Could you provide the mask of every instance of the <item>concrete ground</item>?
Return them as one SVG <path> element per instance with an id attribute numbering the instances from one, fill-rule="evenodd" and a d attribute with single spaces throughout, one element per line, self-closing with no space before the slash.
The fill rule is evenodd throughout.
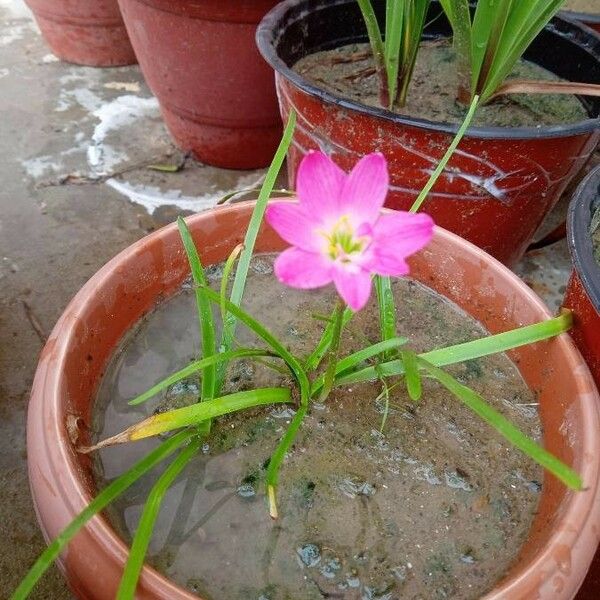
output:
<path id="1" fill-rule="evenodd" d="M 149 232 L 185 214 L 213 206 L 216 200 L 231 190 L 252 188 L 261 182 L 264 172 L 223 171 L 184 158 L 173 146 L 160 118 L 158 105 L 145 84 L 137 66 L 108 69 L 94 69 L 61 63 L 47 49 L 29 12 L 21 0 L 0 0 L 0 269 L 0 540 L 0 598 L 7 597 L 45 546 L 31 506 L 26 469 L 25 430 L 27 400 L 39 353 L 46 337 L 70 299 L 94 272 L 122 249 Z M 71 597 L 57 570 L 53 570 L 40 584 L 31 598 L 55 600 Z M 149 164 L 185 164 L 179 173 L 163 173 L 148 168 Z"/>
<path id="2" fill-rule="evenodd" d="M 27 400 L 39 353 L 48 334 L 71 297 L 101 265 L 135 240 L 176 218 L 178 214 L 205 209 L 230 190 L 256 187 L 264 172 L 233 172 L 211 168 L 187 159 L 173 146 L 160 118 L 157 102 L 146 87 L 138 68 L 92 69 L 61 63 L 48 50 L 22 0 L 0 0 L 0 231 L 0 540 L 0 598 L 7 597 L 45 546 L 31 506 L 26 469 L 25 430 Z M 556 307 L 570 267 L 564 245 L 559 244 L 550 251 L 525 259 L 519 272 Z M 50 571 L 37 588 L 32 598 L 58 600 L 71 597 L 57 570 Z M 162 173 L 149 168 L 150 164 L 185 164 L 178 173 Z"/>

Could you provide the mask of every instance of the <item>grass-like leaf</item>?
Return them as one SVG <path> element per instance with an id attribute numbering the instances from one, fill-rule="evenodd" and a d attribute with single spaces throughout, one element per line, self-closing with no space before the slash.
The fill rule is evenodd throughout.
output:
<path id="1" fill-rule="evenodd" d="M 221 318 L 223 326 L 223 332 L 222 337 L 233 341 L 235 339 L 235 335 L 233 331 L 225 331 L 226 328 L 231 328 L 232 324 L 227 317 L 227 312 L 225 308 L 225 303 L 228 285 L 230 276 L 235 263 L 243 249 L 243 244 L 238 244 L 232 251 L 224 265 L 220 286 L 220 292 L 221 302 L 220 304 Z"/>
<path id="2" fill-rule="evenodd" d="M 388 340 L 396 337 L 397 324 L 396 321 L 396 308 L 392 290 L 390 277 L 375 276 L 375 286 L 378 303 L 378 312 L 379 316 L 381 340 Z M 383 356 L 387 359 L 391 358 L 391 354 L 388 352 Z"/>
<path id="3" fill-rule="evenodd" d="M 442 366 L 466 361 L 501 352 L 548 339 L 565 332 L 571 328 L 573 320 L 571 311 L 564 310 L 560 315 L 548 320 L 468 342 L 430 351 L 422 354 L 422 358 L 438 366 Z"/>
<path id="4" fill-rule="evenodd" d="M 461 93 L 458 98 L 464 101 L 464 92 L 469 91 L 472 98 L 478 94 L 484 103 L 489 101 L 513 69 L 517 62 L 534 39 L 561 7 L 563 0 L 478 0 L 473 18 L 467 0 L 440 0 L 453 30 L 455 48 L 458 58 Z"/>
<path id="5" fill-rule="evenodd" d="M 383 36 L 370 0 L 357 0 L 364 20 L 380 84 L 380 102 L 382 106 L 391 109 L 396 105 L 401 106 L 405 105 L 408 88 L 412 75 L 429 5 L 431 0 L 386 0 L 385 31 Z"/>
<path id="6" fill-rule="evenodd" d="M 321 337 L 314 350 L 304 362 L 304 367 L 308 373 L 317 369 L 326 355 L 329 349 L 332 340 L 334 328 L 334 321 L 333 316 L 329 319 Z M 349 308 L 345 308 L 343 316 L 343 326 L 344 328 L 351 319 L 354 313 Z"/>
<path id="7" fill-rule="evenodd" d="M 420 372 L 419 372 L 417 355 L 413 352 L 408 350 L 401 351 L 401 357 L 404 367 L 407 391 L 410 398 L 414 401 L 420 400 L 422 393 L 422 384 Z"/>
<path id="8" fill-rule="evenodd" d="M 273 353 L 262 349 L 244 348 L 218 354 L 192 362 L 185 367 L 160 381 L 144 392 L 128 402 L 129 405 L 138 405 L 145 402 L 163 390 L 189 376 L 204 369 L 208 366 L 215 365 L 222 362 L 228 362 L 242 358 L 265 357 L 272 357 L 277 356 Z"/>
<path id="9" fill-rule="evenodd" d="M 500 413 L 490 406 L 481 396 L 471 389 L 457 381 L 454 377 L 427 361 L 419 357 L 418 364 L 468 407 L 497 431 L 508 441 L 551 473 L 571 489 L 580 490 L 584 487 L 580 477 L 575 471 L 523 433 Z"/>
<path id="10" fill-rule="evenodd" d="M 195 245 L 188 227 L 183 218 L 178 216 L 177 223 L 190 266 L 195 289 L 195 293 L 202 345 L 202 357 L 207 358 L 216 354 L 215 329 L 212 308 L 209 301 L 198 291 L 198 287 L 208 285 L 204 270 Z M 202 373 L 201 394 L 201 400 L 209 400 L 214 397 L 216 389 L 216 375 L 215 364 L 205 366 Z"/>
<path id="11" fill-rule="evenodd" d="M 287 364 L 294 375 L 300 387 L 301 404 L 307 404 L 310 396 L 310 384 L 304 368 L 298 359 L 290 353 L 288 349 L 266 328 L 245 311 L 230 301 L 225 301 L 224 304 L 227 311 L 231 313 L 241 322 L 267 343 L 274 353 L 278 356 Z M 206 287 L 201 290 L 211 301 L 217 304 L 221 304 L 221 296 L 215 292 L 210 288 Z"/>
<path id="12" fill-rule="evenodd" d="M 417 197 L 410 209 L 410 212 L 417 212 L 420 208 L 429 193 L 437 181 L 461 141 L 473 118 L 479 102 L 479 97 L 475 96 L 471 102 L 469 109 L 464 120 L 447 150 L 439 163 L 436 167 L 426 184 Z"/>
<path id="13" fill-rule="evenodd" d="M 362 349 L 341 359 L 337 363 L 335 373 L 337 377 L 336 381 L 345 373 L 352 370 L 369 359 L 379 355 L 383 355 L 391 350 L 395 350 L 407 343 L 408 339 L 404 337 L 395 337 L 377 343 Z M 311 391 L 312 398 L 316 396 L 322 388 L 324 383 L 324 376 L 320 376 L 313 383 Z"/>
<path id="14" fill-rule="evenodd" d="M 238 392 L 181 408 L 155 414 L 129 427 L 125 430 L 100 442 L 89 448 L 82 449 L 82 451 L 89 452 L 108 446 L 135 441 L 192 425 L 198 425 L 219 416 L 262 405 L 291 402 L 291 392 L 289 388 L 258 388 L 251 390 Z"/>
<path id="15" fill-rule="evenodd" d="M 272 518 L 278 518 L 278 514 L 276 500 L 276 489 L 278 482 L 280 468 L 286 454 L 293 442 L 308 409 L 308 405 L 301 405 L 298 409 L 284 435 L 270 459 L 266 474 L 267 493 L 269 502 L 269 511 Z"/>
<path id="16" fill-rule="evenodd" d="M 230 299 L 231 303 L 240 307 L 245 287 L 249 268 L 259 230 L 262 223 L 267 204 L 292 139 L 296 121 L 296 114 L 293 109 L 289 115 L 287 123 L 280 143 L 265 177 L 246 232 L 243 244 L 243 249 L 240 255 L 238 265 L 234 279 Z M 230 311 L 223 325 L 223 333 L 221 341 L 221 350 L 226 351 L 231 349 L 234 340 L 236 323 L 236 316 Z M 218 389 L 222 384 L 225 371 L 225 365 L 221 365 L 218 372 L 217 385 Z"/>
<path id="17" fill-rule="evenodd" d="M 422 353 L 419 357 L 437 366 L 444 366 L 510 350 L 522 346 L 551 338 L 566 331 L 572 326 L 572 316 L 570 311 L 564 311 L 561 315 L 541 322 L 498 334 L 488 336 L 480 339 Z M 393 360 L 378 365 L 364 368 L 350 373 L 340 375 L 336 380 L 336 385 L 347 385 L 374 380 L 382 376 L 394 376 L 405 375 L 404 363 L 400 360 Z"/>
<path id="18" fill-rule="evenodd" d="M 119 496 L 142 476 L 173 453 L 197 433 L 191 430 L 186 430 L 171 437 L 149 453 L 132 467 L 116 479 L 97 495 L 86 507 L 49 545 L 37 560 L 11 596 L 11 600 L 25 600 L 33 589 L 36 583 L 69 542 L 86 523 Z"/>
<path id="19" fill-rule="evenodd" d="M 133 600 L 135 593 L 139 576 L 143 567 L 145 557 L 155 524 L 165 493 L 192 458 L 196 455 L 202 442 L 202 438 L 198 436 L 183 449 L 162 474 L 152 488 L 148 496 L 134 536 L 122 577 L 115 600 Z"/>

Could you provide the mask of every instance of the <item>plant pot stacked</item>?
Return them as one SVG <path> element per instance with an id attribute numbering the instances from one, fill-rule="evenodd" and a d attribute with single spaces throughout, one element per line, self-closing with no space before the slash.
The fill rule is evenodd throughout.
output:
<path id="1" fill-rule="evenodd" d="M 94 494 L 89 457 L 79 454 L 66 425 L 74 415 L 85 425 L 90 422 L 95 392 L 108 360 L 132 326 L 160 299 L 174 294 L 188 274 L 188 267 L 175 224 L 144 238 L 114 258 L 89 281 L 75 297 L 55 327 L 42 354 L 34 382 L 28 418 L 28 450 L 30 479 L 37 513 L 47 538 L 53 538 L 85 507 Z M 571 599 L 584 577 L 595 548 L 600 520 L 600 402 L 590 375 L 569 336 L 564 336 L 518 349 L 511 354 L 528 386 L 538 394 L 545 446 L 580 473 L 588 489 L 582 493 L 571 492 L 551 476 L 546 476 L 538 512 L 517 563 L 485 598 L 492 599 Z M 431 245 L 411 259 L 411 275 L 461 307 L 493 333 L 548 318 L 549 312 L 527 286 L 507 269 L 473 245 L 438 227 Z M 102 515 L 94 517 L 74 539 L 61 560 L 71 588 L 78 597 L 105 599 L 114 597 L 128 550 Z M 243 203 L 199 214 L 187 220 L 205 265 L 225 260 L 248 225 L 253 203 Z M 136 598 L 190 599 L 194 596 L 145 566 Z M 257 251 L 279 251 L 286 245 L 265 225 L 258 238 Z"/>
<path id="2" fill-rule="evenodd" d="M 122 19 L 117 0 L 25 0 L 33 13 L 45 40 L 55 55 L 65 61 L 84 66 L 104 67 L 130 65 L 137 62 Z"/>
<path id="3" fill-rule="evenodd" d="M 276 82 L 282 115 L 285 120 L 292 106 L 298 113 L 298 124 L 288 162 L 289 177 L 292 184 L 299 162 L 309 149 L 322 148 L 347 170 L 361 156 L 374 151 L 382 151 L 390 166 L 391 189 L 386 206 L 396 209 L 408 209 L 457 131 L 457 126 L 408 117 L 345 99 L 315 86 L 292 70 L 293 64 L 309 54 L 350 44 L 367 42 L 366 30 L 358 4 L 353 0 L 286 0 L 269 13 L 258 28 L 257 41 L 263 56 L 276 71 Z M 592 153 L 600 137 L 599 121 L 600 99 L 582 99 L 590 118 L 574 124 L 528 128 L 472 127 L 421 209 L 432 215 L 437 223 L 476 244 L 507 265 L 513 264 L 522 256 L 543 219 Z M 586 28 L 568 20 L 556 17 L 534 41 L 524 57 L 565 79 L 593 83 L 600 81 L 600 39 Z M 449 36 L 451 32 L 445 17 L 440 14 L 440 3 L 433 1 L 424 34 L 429 39 Z M 378 16 L 383 22 L 385 3 L 377 1 Z"/>
<path id="4" fill-rule="evenodd" d="M 275 0 L 208 0 L 201 2 L 158 0 L 119 0 L 129 35 L 147 83 L 159 101 L 166 124 L 177 145 L 185 151 L 189 151 L 200 161 L 224 168 L 247 169 L 263 167 L 270 163 L 281 136 L 281 125 L 279 120 L 272 72 L 260 57 L 254 42 L 256 25 L 267 11 L 276 4 Z"/>

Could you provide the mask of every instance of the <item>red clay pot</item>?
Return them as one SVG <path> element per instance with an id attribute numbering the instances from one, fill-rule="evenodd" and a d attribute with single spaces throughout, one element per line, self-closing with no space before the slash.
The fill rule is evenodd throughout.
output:
<path id="1" fill-rule="evenodd" d="M 28 417 L 28 464 L 33 497 L 40 524 L 47 538 L 53 538 L 94 496 L 89 457 L 77 453 L 66 428 L 67 419 L 79 418 L 84 425 L 89 423 L 95 392 L 108 360 L 127 331 L 162 298 L 176 292 L 189 271 L 175 223 L 137 242 L 103 267 L 76 295 L 55 327 L 41 355 L 33 386 Z M 583 579 L 597 543 L 600 529 L 600 432 L 599 397 L 588 370 L 568 335 L 516 350 L 511 354 L 526 381 L 539 397 L 545 445 L 580 473 L 588 489 L 578 494 L 568 490 L 550 475 L 545 477 L 539 510 L 518 561 L 504 579 L 485 597 L 489 600 L 571 599 Z M 548 310 L 525 284 L 503 266 L 470 243 L 438 227 L 429 247 L 411 258 L 411 275 L 451 299 L 494 333 L 551 317 Z M 61 559 L 72 591 L 80 598 L 106 600 L 114 598 L 128 549 L 101 515 L 96 517 L 76 536 Z M 223 261 L 240 241 L 249 221 L 254 203 L 240 203 L 195 215 L 187 220 L 205 265 Z M 170 582 L 149 567 L 144 568 L 136 597 L 140 599 L 191 600 L 194 596 Z M 258 238 L 257 251 L 280 251 L 285 244 L 265 225 Z"/>
<path id="2" fill-rule="evenodd" d="M 585 13 L 566 10 L 561 13 L 569 18 L 578 21 L 600 33 L 600 12 L 596 13 Z"/>
<path id="3" fill-rule="evenodd" d="M 279 119 L 272 72 L 260 57 L 254 42 L 256 26 L 264 14 L 276 4 L 276 0 L 204 0 L 198 3 L 179 0 L 119 0 L 126 26 L 146 81 L 159 101 L 165 122 L 177 145 L 185 151 L 191 151 L 199 161 L 226 168 L 247 169 L 268 166 L 281 138 L 281 124 Z"/>
<path id="4" fill-rule="evenodd" d="M 136 58 L 128 37 L 119 9 L 117 0 L 25 0 L 35 17 L 44 38 L 54 54 L 61 59 L 68 62 L 86 66 L 103 67 L 128 65 L 136 63 Z"/>
<path id="5" fill-rule="evenodd" d="M 600 205 L 600 166 L 589 173 L 577 189 L 570 204 L 567 221 L 567 238 L 573 264 L 573 271 L 566 292 L 563 305 L 574 311 L 575 323 L 571 333 L 576 343 L 587 362 L 598 385 L 600 385 L 600 267 L 594 258 L 592 240 L 589 232 L 592 217 L 595 211 Z"/>
<path id="6" fill-rule="evenodd" d="M 578 188 L 570 204 L 567 221 L 567 238 L 574 268 L 567 287 L 563 305 L 574 312 L 574 325 L 571 334 L 589 367 L 597 385 L 600 385 L 600 268 L 593 255 L 593 246 L 589 232 L 591 220 L 594 212 L 600 205 L 600 166 L 588 174 Z M 576 600 L 595 600 L 600 597 L 600 548 L 596 554 L 588 575 Z"/>
<path id="7" fill-rule="evenodd" d="M 367 40 L 364 23 L 356 0 L 285 0 L 269 13 L 258 28 L 257 41 L 262 54 L 275 70 L 280 106 L 284 121 L 292 105 L 298 114 L 298 124 L 288 159 L 288 172 L 292 188 L 298 163 L 308 150 L 320 148 L 348 170 L 362 155 L 376 151 L 384 152 L 390 168 L 391 186 L 387 207 L 408 210 L 457 132 L 456 126 L 407 117 L 345 99 L 316 87 L 290 69 L 299 59 L 316 51 Z M 423 207 L 439 225 L 458 234 L 479 246 L 507 265 L 513 264 L 522 256 L 543 219 L 588 158 L 600 138 L 600 99 L 587 99 L 585 104 L 591 119 L 571 125 L 530 128 L 471 127 Z M 525 57 L 566 79 L 597 83 L 600 79 L 600 39 L 580 24 L 556 17 L 531 46 Z M 428 19 L 426 37 L 450 36 L 449 24 L 440 13 L 439 2 L 433 1 Z M 381 1 L 373 3 L 383 20 L 385 4 Z"/>

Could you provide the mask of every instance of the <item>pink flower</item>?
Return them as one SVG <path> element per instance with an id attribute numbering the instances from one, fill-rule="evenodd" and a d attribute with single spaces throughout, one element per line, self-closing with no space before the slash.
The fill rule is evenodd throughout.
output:
<path id="1" fill-rule="evenodd" d="M 388 189 L 388 175 L 386 159 L 379 153 L 370 154 L 361 159 L 348 176 L 329 158 L 321 152 L 311 152 L 302 160 L 297 177 L 297 193 L 300 203 L 276 202 L 269 205 L 266 214 L 267 221 L 283 239 L 293 245 L 279 256 L 275 263 L 275 273 L 279 280 L 288 286 L 305 289 L 319 288 L 333 282 L 339 294 L 352 310 L 357 311 L 364 307 L 371 294 L 371 274 L 397 276 L 408 275 L 409 267 L 405 259 L 425 246 L 433 236 L 433 220 L 428 215 L 396 211 L 385 214 L 381 212 Z"/>

